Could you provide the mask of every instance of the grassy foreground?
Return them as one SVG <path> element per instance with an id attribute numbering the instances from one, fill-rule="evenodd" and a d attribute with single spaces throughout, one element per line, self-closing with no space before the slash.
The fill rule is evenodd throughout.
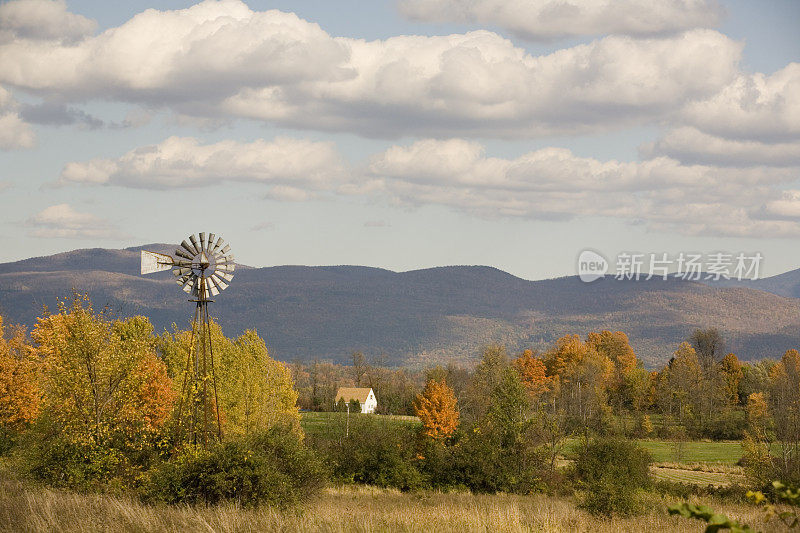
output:
<path id="1" fill-rule="evenodd" d="M 298 510 L 282 511 L 267 507 L 246 511 L 233 505 L 206 507 L 187 507 L 147 506 L 131 498 L 92 494 L 86 495 L 48 489 L 10 480 L 0 480 L 0 531 L 53 532 L 87 532 L 202 531 L 225 532 L 286 531 L 312 532 L 393 531 L 433 532 L 462 531 L 587 531 L 610 532 L 650 531 L 669 532 L 702 531 L 701 523 L 667 515 L 664 508 L 671 502 L 654 499 L 649 502 L 651 513 L 637 518 L 608 520 L 595 518 L 581 510 L 569 499 L 541 495 L 527 496 L 503 495 L 441 494 L 437 493 L 409 494 L 363 486 L 330 488 Z M 712 501 L 707 501 L 719 511 L 763 529 L 760 511 L 751 506 Z"/>

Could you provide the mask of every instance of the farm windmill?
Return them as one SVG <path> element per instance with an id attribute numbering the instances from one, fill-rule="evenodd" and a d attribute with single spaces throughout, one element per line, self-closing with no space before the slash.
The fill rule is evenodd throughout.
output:
<path id="1" fill-rule="evenodd" d="M 183 291 L 189 294 L 195 304 L 190 341 L 179 402 L 176 423 L 176 445 L 180 445 L 185 437 L 191 444 L 207 446 L 209 438 L 222 440 L 221 422 L 219 413 L 208 305 L 213 297 L 226 288 L 233 277 L 234 258 L 224 240 L 211 233 L 206 241 L 206 233 L 189 236 L 189 242 L 183 240 L 172 256 L 149 251 L 141 251 L 141 271 L 142 275 L 171 269 Z M 209 419 L 216 416 L 216 431 Z M 184 413 L 184 403 L 190 404 Z"/>

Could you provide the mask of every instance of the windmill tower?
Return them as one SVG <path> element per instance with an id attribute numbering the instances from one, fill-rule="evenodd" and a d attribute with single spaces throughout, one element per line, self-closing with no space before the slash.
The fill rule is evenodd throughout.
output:
<path id="1" fill-rule="evenodd" d="M 190 302 L 195 303 L 190 339 L 178 408 L 175 431 L 175 445 L 180 446 L 183 442 L 205 447 L 211 439 L 221 441 L 222 436 L 214 366 L 214 361 L 208 305 L 233 278 L 234 258 L 224 240 L 211 233 L 206 241 L 206 234 L 201 232 L 198 236 L 191 235 L 188 242 L 184 239 L 173 256 L 142 250 L 141 255 L 141 274 L 147 274 L 171 269 L 183 291 L 191 296 Z"/>

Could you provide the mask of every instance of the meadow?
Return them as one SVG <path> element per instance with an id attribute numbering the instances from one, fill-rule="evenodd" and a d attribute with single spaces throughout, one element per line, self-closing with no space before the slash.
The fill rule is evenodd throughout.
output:
<path id="1" fill-rule="evenodd" d="M 264 506 L 254 509 L 243 509 L 231 504 L 211 506 L 181 506 L 145 505 L 132 498 L 105 494 L 81 494 L 44 488 L 0 477 L 0 531 L 86 533 L 98 531 L 116 532 L 171 531 L 249 532 L 262 531 L 334 532 L 396 531 L 405 532 L 493 531 L 512 532 L 535 531 L 547 532 L 576 531 L 615 532 L 639 531 L 682 532 L 703 530 L 699 522 L 668 516 L 665 509 L 674 499 L 651 496 L 647 499 L 648 513 L 632 518 L 597 518 L 578 508 L 571 498 L 541 495 L 479 495 L 467 493 L 402 493 L 396 490 L 361 486 L 331 487 L 296 510 L 286 511 Z M 762 520 L 762 512 L 754 506 L 706 498 L 704 502 L 721 512 L 766 531 L 772 531 Z"/>

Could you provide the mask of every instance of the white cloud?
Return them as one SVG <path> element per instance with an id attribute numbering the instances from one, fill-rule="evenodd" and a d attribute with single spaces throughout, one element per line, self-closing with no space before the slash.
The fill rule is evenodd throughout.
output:
<path id="1" fill-rule="evenodd" d="M 118 236 L 117 230 L 107 221 L 88 213 L 81 213 L 72 208 L 69 204 L 63 203 L 48 207 L 28 220 L 27 225 L 32 228 L 29 234 L 34 237 L 47 238 L 72 238 L 95 239 L 114 238 Z"/>
<path id="2" fill-rule="evenodd" d="M 758 73 L 751 75 L 742 75 L 718 93 L 707 99 L 688 103 L 682 113 L 681 118 L 684 122 L 711 134 L 734 139 L 753 139 L 770 142 L 784 142 L 790 140 L 800 140 L 800 63 L 791 63 L 785 67 L 771 75 Z"/>
<path id="3" fill-rule="evenodd" d="M 298 184 L 319 190 L 330 189 L 345 177 L 343 164 L 332 143 L 286 138 L 278 138 L 272 141 L 258 140 L 248 143 L 227 140 L 212 144 L 203 144 L 195 138 L 170 137 L 159 144 L 137 148 L 116 159 L 95 159 L 85 162 L 69 162 L 62 171 L 59 183 L 109 184 L 140 188 L 165 189 L 211 185 L 229 181 L 257 182 L 274 185 L 275 194 L 285 198 L 300 199 L 297 192 L 291 192 Z"/>
<path id="4" fill-rule="evenodd" d="M 307 128 L 354 131 L 370 135 L 395 136 L 406 133 L 445 136 L 451 135 L 530 136 L 600 130 L 649 121 L 678 109 L 688 100 L 710 97 L 736 77 L 741 45 L 711 30 L 696 30 L 678 38 L 637 40 L 617 35 L 534 58 L 493 32 L 479 31 L 458 35 L 429 37 L 401 36 L 381 41 L 348 41 L 351 53 L 348 68 L 358 75 L 341 80 L 316 82 L 290 88 L 279 86 L 246 88 L 225 100 L 221 107 L 228 114 L 277 122 Z"/>
<path id="5" fill-rule="evenodd" d="M 546 40 L 564 37 L 589 35 L 622 34 L 636 36 L 652 36 L 702 27 L 712 27 L 719 22 L 721 10 L 715 0 L 571 0 L 567 2 L 560 0 L 398 0 L 398 6 L 401 12 L 413 20 L 435 22 L 472 22 L 498 26 L 526 39 L 535 40 Z"/>
<path id="6" fill-rule="evenodd" d="M 642 154 L 648 157 L 663 155 L 679 160 L 685 163 L 727 166 L 751 166 L 755 165 L 774 166 L 800 166 L 800 141 L 781 143 L 767 143 L 750 140 L 727 139 L 707 134 L 690 127 L 672 129 L 655 142 L 647 144 L 641 148 Z"/>
<path id="7" fill-rule="evenodd" d="M 45 40 L 54 40 L 73 43 L 93 33 L 96 27 L 95 21 L 82 16 L 68 12 L 66 2 L 62 0 L 10 0 L 0 6 L 0 42 L 16 39 Z"/>
<path id="8" fill-rule="evenodd" d="M 29 124 L 24 121 L 20 116 L 18 112 L 18 105 L 7 90 L 0 86 L 0 150 L 7 150 L 32 147 L 35 143 L 35 135 Z"/>
<path id="9" fill-rule="evenodd" d="M 766 203 L 758 213 L 759 218 L 769 219 L 788 220 L 800 221 L 800 190 L 785 190 L 778 199 L 772 200 Z"/>
<path id="10" fill-rule="evenodd" d="M 800 236 L 800 223 L 782 220 L 767 220 L 759 212 L 764 204 L 781 198 L 780 187 L 796 179 L 799 169 L 758 167 L 739 169 L 723 168 L 705 165 L 686 165 L 667 157 L 658 157 L 640 162 L 601 161 L 577 156 L 565 149 L 547 148 L 528 153 L 514 159 L 487 158 L 479 144 L 459 139 L 441 141 L 428 139 L 405 146 L 395 146 L 373 157 L 368 170 L 382 185 L 377 192 L 392 200 L 413 205 L 438 204 L 485 217 L 503 216 L 555 220 L 563 220 L 581 217 L 608 217 L 647 225 L 650 229 L 702 235 L 768 236 Z"/>
<path id="11" fill-rule="evenodd" d="M 392 146 L 370 158 L 359 170 L 346 166 L 332 144 L 290 139 L 244 143 L 228 141 L 204 145 L 195 139 L 172 137 L 155 146 L 139 147 L 116 159 L 100 159 L 65 165 L 60 183 L 108 184 L 129 187 L 162 189 L 216 184 L 230 180 L 269 184 L 270 188 L 264 197 L 282 201 L 306 201 L 322 193 L 364 197 L 406 206 L 441 205 L 482 217 L 515 217 L 552 220 L 565 220 L 583 217 L 604 217 L 645 225 L 650 229 L 702 235 L 771 236 L 800 236 L 800 221 L 787 216 L 797 208 L 798 199 L 781 191 L 800 176 L 799 166 L 776 167 L 751 165 L 740 168 L 701 164 L 685 164 L 671 157 L 662 156 L 631 162 L 581 157 L 564 148 L 549 147 L 529 152 L 512 159 L 486 156 L 483 145 L 464 139 L 426 139 L 402 146 Z"/>
<path id="12" fill-rule="evenodd" d="M 493 32 L 480 31 L 444 36 L 400 36 L 374 41 L 331 36 L 317 25 L 280 11 L 254 12 L 238 0 L 206 1 L 187 9 L 172 11 L 145 10 L 120 26 L 70 45 L 20 38 L 0 45 L 0 82 L 62 100 L 112 99 L 170 108 L 178 114 L 213 119 L 236 117 L 259 119 L 288 126 L 321 130 L 342 130 L 391 138 L 405 134 L 438 136 L 469 135 L 521 137 L 601 130 L 660 119 L 694 100 L 708 100 L 737 78 L 742 45 L 713 30 L 696 30 L 665 38 L 636 39 L 624 36 L 612 36 L 542 56 L 532 56 Z"/>

